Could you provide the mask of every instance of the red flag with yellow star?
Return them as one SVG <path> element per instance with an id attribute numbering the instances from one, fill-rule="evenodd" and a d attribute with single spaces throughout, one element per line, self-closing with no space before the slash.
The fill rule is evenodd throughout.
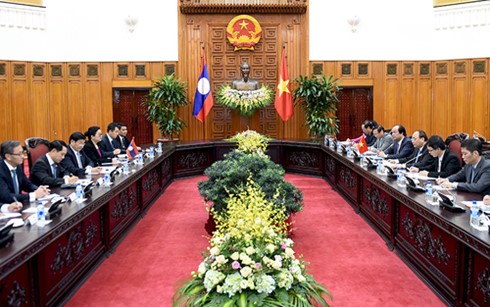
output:
<path id="1" fill-rule="evenodd" d="M 360 154 L 362 154 L 369 150 L 368 149 L 368 148 L 366 140 L 364 134 L 363 134 L 358 144 L 358 150 Z"/>
<path id="2" fill-rule="evenodd" d="M 286 57 L 286 52 L 283 48 L 282 57 L 282 61 L 281 66 L 277 88 L 275 99 L 275 107 L 282 120 L 285 121 L 289 120 L 294 113 L 292 98 L 290 81 L 288 75 Z"/>

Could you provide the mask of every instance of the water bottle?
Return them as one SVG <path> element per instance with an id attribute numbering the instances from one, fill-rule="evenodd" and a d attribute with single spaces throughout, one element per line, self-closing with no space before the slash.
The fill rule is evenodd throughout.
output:
<path id="1" fill-rule="evenodd" d="M 364 166 L 364 156 L 362 153 L 360 156 L 360 165 L 361 167 Z"/>
<path id="2" fill-rule="evenodd" d="M 476 227 L 480 226 L 479 225 L 479 208 L 476 201 L 473 201 L 470 210 L 470 225 Z"/>
<path id="3" fill-rule="evenodd" d="M 137 160 L 138 158 L 138 164 L 143 165 L 144 164 L 143 161 L 143 155 L 141 154 L 139 154 Z"/>
<path id="4" fill-rule="evenodd" d="M 108 172 L 106 172 L 104 176 L 104 177 L 103 181 L 105 186 L 109 186 L 111 182 L 110 176 Z"/>
<path id="5" fill-rule="evenodd" d="M 433 192 L 432 189 L 432 185 L 431 181 L 428 181 L 426 185 L 426 192 L 425 194 L 426 202 L 432 202 L 432 196 Z"/>
<path id="6" fill-rule="evenodd" d="M 157 152 L 158 150 L 158 152 L 162 152 L 162 143 L 160 142 L 158 142 Z"/>
<path id="7" fill-rule="evenodd" d="M 83 199 L 84 195 L 83 189 L 81 185 L 81 183 L 77 183 L 75 192 L 76 194 L 76 198 L 79 199 Z"/>
<path id="8" fill-rule="evenodd" d="M 128 161 L 124 161 L 123 166 L 123 172 L 124 174 L 128 174 L 129 172 L 129 168 Z"/>
<path id="9" fill-rule="evenodd" d="M 46 223 L 46 217 L 45 208 L 42 202 L 43 201 L 38 201 L 37 212 L 37 225 L 40 227 L 44 227 Z"/>
<path id="10" fill-rule="evenodd" d="M 155 154 L 154 147 L 152 146 L 150 146 L 149 150 L 150 149 L 149 155 L 151 159 L 152 158 L 156 155 Z"/>

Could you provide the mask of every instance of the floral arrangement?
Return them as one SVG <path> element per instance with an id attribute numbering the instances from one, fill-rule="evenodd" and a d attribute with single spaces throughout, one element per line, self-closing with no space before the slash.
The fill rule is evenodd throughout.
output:
<path id="1" fill-rule="evenodd" d="M 325 288 L 314 280 L 313 276 L 306 273 L 305 262 L 296 258 L 293 248 L 294 242 L 285 236 L 286 223 L 284 210 L 277 209 L 272 202 L 267 201 L 259 186 L 249 179 L 246 188 L 236 195 L 231 195 L 228 204 L 227 217 L 217 217 L 217 229 L 210 241 L 211 246 L 204 254 L 204 259 L 199 266 L 197 272 L 192 272 L 193 278 L 181 287 L 174 297 L 174 306 L 321 306 L 329 306 L 323 295 L 332 297 Z"/>
<path id="2" fill-rule="evenodd" d="M 273 93 L 271 88 L 264 83 L 259 90 L 240 90 L 232 89 L 229 84 L 224 84 L 218 89 L 217 96 L 217 102 L 220 104 L 232 109 L 236 110 L 245 116 L 251 116 L 258 109 L 269 106 L 273 100 Z"/>
<path id="3" fill-rule="evenodd" d="M 236 142 L 238 146 L 237 150 L 248 154 L 252 154 L 265 155 L 270 138 L 259 133 L 253 130 L 246 130 L 246 131 L 238 133 L 230 138 L 225 140 L 229 141 Z"/>

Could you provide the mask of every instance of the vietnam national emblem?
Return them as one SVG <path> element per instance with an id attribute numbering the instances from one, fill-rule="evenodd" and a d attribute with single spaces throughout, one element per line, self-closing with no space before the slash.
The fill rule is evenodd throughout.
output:
<path id="1" fill-rule="evenodd" d="M 258 43 L 261 37 L 262 31 L 260 25 L 256 19 L 248 15 L 239 15 L 232 19 L 229 23 L 227 27 L 227 37 L 230 43 L 235 47 L 234 50 L 254 50 L 254 46 Z"/>

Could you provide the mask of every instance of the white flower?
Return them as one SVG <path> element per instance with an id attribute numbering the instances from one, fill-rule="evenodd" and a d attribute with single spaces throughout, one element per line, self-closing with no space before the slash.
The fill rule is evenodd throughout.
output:
<path id="1" fill-rule="evenodd" d="M 223 242 L 223 239 L 220 237 L 215 237 L 217 238 L 213 238 L 212 240 L 214 244 L 219 244 Z"/>
<path id="2" fill-rule="evenodd" d="M 273 261 L 272 263 L 272 267 L 277 270 L 281 268 L 282 266 L 282 262 L 280 261 Z"/>
<path id="3" fill-rule="evenodd" d="M 241 253 L 240 255 L 240 259 L 242 262 L 242 263 L 246 265 L 251 264 L 253 263 L 252 259 L 247 255 L 245 253 Z"/>
<path id="4" fill-rule="evenodd" d="M 214 256 L 219 255 L 220 251 L 219 248 L 215 247 L 214 247 L 210 249 L 210 254 Z"/>
<path id="5" fill-rule="evenodd" d="M 202 277 L 203 276 L 207 269 L 205 262 L 201 262 L 199 265 L 198 270 L 199 277 Z"/>
<path id="6" fill-rule="evenodd" d="M 247 247 L 246 249 L 246 253 L 249 255 L 253 255 L 251 254 L 255 253 L 255 249 L 252 247 Z"/>
<path id="7" fill-rule="evenodd" d="M 263 221 L 259 218 L 256 218 L 255 220 L 255 224 L 256 224 L 260 225 L 262 222 Z"/>
<path id="8" fill-rule="evenodd" d="M 262 259 L 263 263 L 266 264 L 270 262 L 272 260 L 266 256 L 265 255 Z"/>
<path id="9" fill-rule="evenodd" d="M 287 249 L 286 247 L 285 253 L 289 258 L 293 258 L 294 257 L 294 253 L 295 253 L 293 249 L 289 247 Z"/>
<path id="10" fill-rule="evenodd" d="M 223 264 L 227 262 L 227 260 L 225 256 L 224 255 L 220 255 L 216 257 L 216 262 L 220 264 Z"/>
<path id="11" fill-rule="evenodd" d="M 300 282 L 305 282 L 306 280 L 306 279 L 303 275 L 299 274 L 297 276 L 296 274 L 296 279 Z"/>
<path id="12" fill-rule="evenodd" d="M 252 273 L 252 269 L 248 266 L 243 267 L 240 271 L 241 275 L 245 278 L 246 278 Z"/>
<path id="13" fill-rule="evenodd" d="M 234 252 L 230 257 L 231 259 L 235 261 L 239 259 L 239 254 L 238 252 Z"/>
<path id="14" fill-rule="evenodd" d="M 266 247 L 266 249 L 269 253 L 273 253 L 274 252 L 276 248 L 275 245 L 271 244 L 268 244 Z"/>

